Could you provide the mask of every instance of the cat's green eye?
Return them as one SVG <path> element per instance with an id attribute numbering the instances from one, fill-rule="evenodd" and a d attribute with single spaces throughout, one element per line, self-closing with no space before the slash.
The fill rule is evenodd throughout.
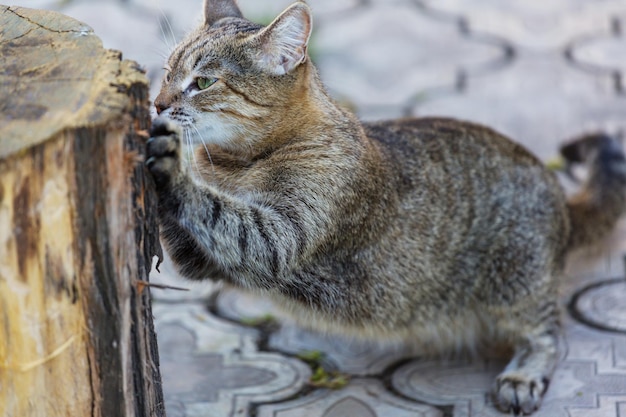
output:
<path id="1" fill-rule="evenodd" d="M 215 83 L 219 79 L 215 78 L 198 77 L 196 80 L 196 84 L 197 84 L 199 90 L 203 90 L 208 88 Z"/>

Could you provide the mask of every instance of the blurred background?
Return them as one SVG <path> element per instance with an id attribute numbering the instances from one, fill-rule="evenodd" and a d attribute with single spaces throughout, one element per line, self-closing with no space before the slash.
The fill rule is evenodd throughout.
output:
<path id="1" fill-rule="evenodd" d="M 485 123 L 523 143 L 544 159 L 554 156 L 555 144 L 581 132 L 601 129 L 616 132 L 626 127 L 626 90 L 624 78 L 626 71 L 626 1 L 622 0 L 470 0 L 309 0 L 314 14 L 315 31 L 310 51 L 332 95 L 356 111 L 364 120 L 416 115 L 446 115 Z M 126 58 L 135 60 L 146 69 L 152 83 L 152 98 L 158 91 L 163 64 L 172 47 L 192 28 L 201 22 L 203 0 L 11 0 L 12 5 L 57 10 L 90 25 L 108 48 L 121 50 Z M 250 20 L 267 24 L 293 0 L 239 0 L 240 8 Z"/>

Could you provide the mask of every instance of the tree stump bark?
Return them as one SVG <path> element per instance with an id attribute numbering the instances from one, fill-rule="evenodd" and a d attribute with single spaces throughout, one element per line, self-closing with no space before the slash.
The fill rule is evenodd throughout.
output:
<path id="1" fill-rule="evenodd" d="M 150 122 L 147 78 L 134 62 L 122 61 L 120 53 L 105 49 L 89 27 L 57 13 L 0 5 L 0 416 L 104 416 L 164 416 L 164 408 L 147 281 L 153 255 L 160 255 L 155 210 L 156 200 L 151 180 L 147 180 L 141 159 Z"/>

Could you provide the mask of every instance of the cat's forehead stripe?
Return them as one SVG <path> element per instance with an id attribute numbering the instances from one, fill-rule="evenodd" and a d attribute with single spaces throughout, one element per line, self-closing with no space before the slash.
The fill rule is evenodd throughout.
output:
<path id="1" fill-rule="evenodd" d="M 240 33 L 247 33 L 260 30 L 263 26 L 253 22 L 243 19 L 225 19 L 222 23 L 218 22 L 218 24 L 211 27 L 210 30 L 211 32 L 216 31 L 218 37 L 220 31 L 222 35 L 234 35 Z"/>
<path id="2" fill-rule="evenodd" d="M 201 30 L 197 32 L 194 37 L 183 43 L 173 55 L 171 68 L 178 68 L 182 62 L 191 62 L 191 69 L 196 69 L 203 57 L 207 55 L 208 46 L 212 43 L 217 44 L 221 40 L 227 37 L 231 38 L 241 34 L 248 35 L 254 32 L 258 32 L 264 26 L 242 19 L 229 19 L 220 25 L 211 27 L 209 30 Z"/>

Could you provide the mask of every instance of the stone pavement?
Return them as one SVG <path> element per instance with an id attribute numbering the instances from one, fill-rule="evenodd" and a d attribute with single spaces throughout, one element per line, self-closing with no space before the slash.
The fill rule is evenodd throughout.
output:
<path id="1" fill-rule="evenodd" d="M 615 134 L 626 127 L 626 0 L 309 0 L 315 15 L 315 32 L 310 50 L 332 94 L 367 119 L 420 115 L 447 115 L 485 123 L 517 139 L 544 159 L 554 156 L 558 142 L 581 132 L 602 129 Z M 503 365 L 495 361 L 428 361 L 413 357 L 407 347 L 376 343 L 367 344 L 307 332 L 281 316 L 269 302 L 211 284 L 190 284 L 178 279 L 167 262 L 153 280 L 192 289 L 188 292 L 153 290 L 155 319 L 159 340 L 167 412 L 170 417 L 230 416 L 319 417 L 373 416 L 476 417 L 498 416 L 486 394 L 494 376 Z M 560 290 L 567 339 L 561 362 L 538 417 L 626 417 L 626 285 L 623 256 L 626 251 L 626 221 L 604 246 L 578 253 L 572 258 Z M 127 58 L 135 59 L 147 69 L 156 95 L 164 57 L 183 33 L 200 20 L 201 0 L 64 0 L 12 0 L 15 5 L 59 10 L 91 25 L 107 47 L 122 50 Z M 267 23 L 291 0 L 240 0 L 240 6 L 249 19 Z M 319 365 L 340 381 L 341 389 L 319 387 Z"/>

